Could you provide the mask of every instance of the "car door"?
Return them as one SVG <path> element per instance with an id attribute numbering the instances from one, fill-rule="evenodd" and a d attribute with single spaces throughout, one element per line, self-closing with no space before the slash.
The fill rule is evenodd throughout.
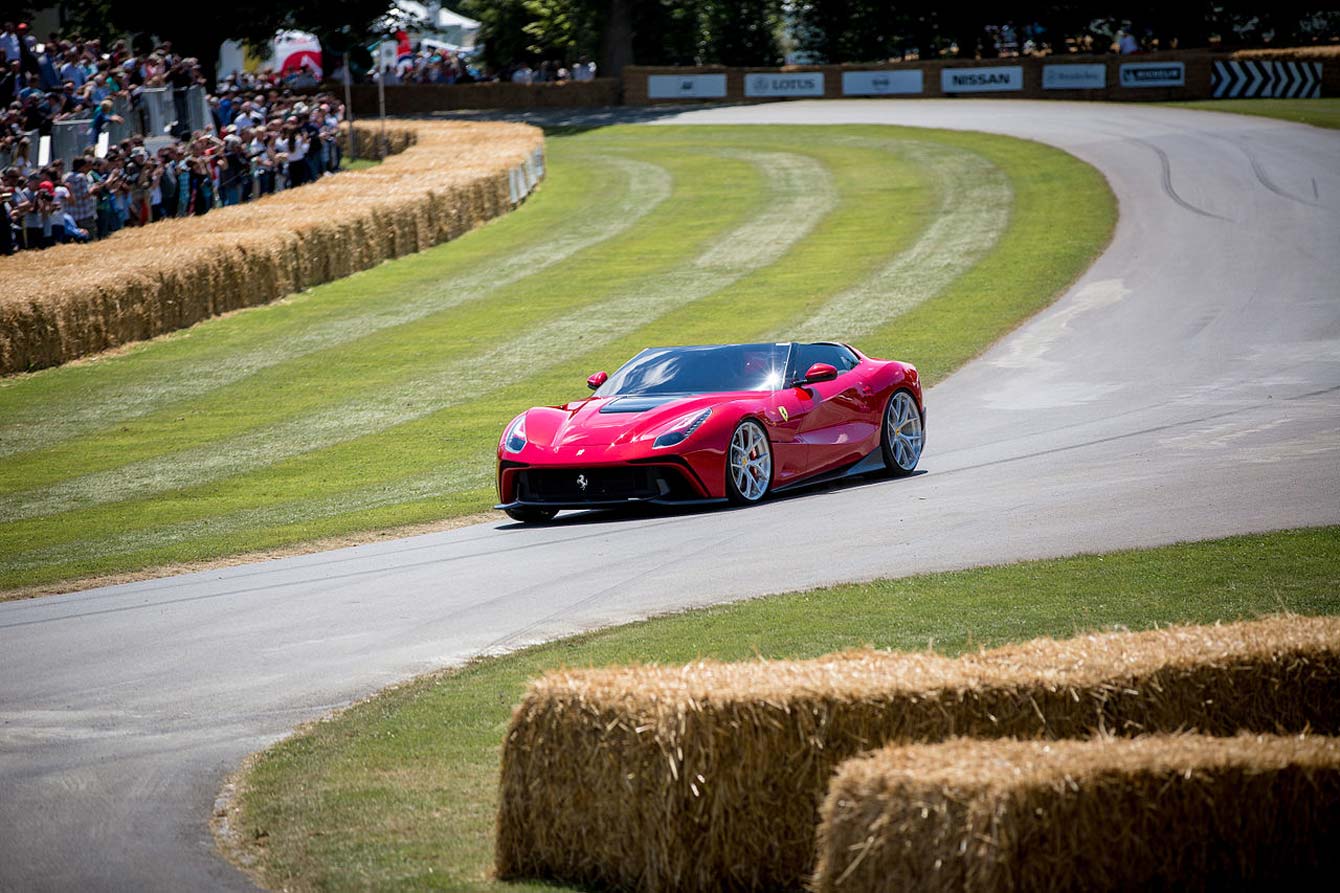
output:
<path id="1" fill-rule="evenodd" d="M 819 473 L 857 461 L 877 442 L 878 412 L 871 408 L 876 397 L 856 369 L 860 361 L 848 348 L 835 344 L 797 344 L 795 351 L 794 378 L 799 380 L 814 363 L 827 363 L 839 371 L 835 380 L 791 387 L 799 406 L 799 423 L 795 437 L 805 445 L 805 474 Z"/>

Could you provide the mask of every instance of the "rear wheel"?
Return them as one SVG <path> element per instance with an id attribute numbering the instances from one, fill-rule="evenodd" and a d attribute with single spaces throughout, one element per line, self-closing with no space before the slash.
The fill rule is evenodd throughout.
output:
<path id="1" fill-rule="evenodd" d="M 732 435 L 727 457 L 726 484 L 727 495 L 730 501 L 737 504 L 751 504 L 760 501 L 770 488 L 772 473 L 772 458 L 770 444 L 763 428 L 756 420 L 748 419 L 739 424 Z"/>
<path id="2" fill-rule="evenodd" d="M 890 399 L 885 411 L 881 446 L 886 467 L 896 476 L 910 475 L 917 466 L 924 442 L 923 418 L 911 393 L 900 389 Z"/>
<path id="3" fill-rule="evenodd" d="M 550 521 L 556 516 L 558 510 L 528 506 L 519 506 L 504 509 L 505 513 L 513 520 L 523 523 L 542 523 Z"/>

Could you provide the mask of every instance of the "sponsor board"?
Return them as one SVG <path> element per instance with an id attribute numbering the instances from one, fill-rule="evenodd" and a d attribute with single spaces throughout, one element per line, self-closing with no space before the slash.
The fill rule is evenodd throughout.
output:
<path id="1" fill-rule="evenodd" d="M 648 75 L 648 97 L 654 99 L 695 98 L 724 98 L 726 94 L 726 74 L 688 74 L 684 75 Z"/>
<path id="2" fill-rule="evenodd" d="M 1133 88 L 1185 86 L 1185 67 L 1183 62 L 1139 62 L 1121 64 L 1119 78 L 1121 87 Z"/>
<path id="3" fill-rule="evenodd" d="M 919 94 L 923 92 L 923 72 L 919 69 L 913 70 L 881 71 L 843 71 L 842 76 L 842 95 L 880 95 Z"/>
<path id="4" fill-rule="evenodd" d="M 824 96 L 824 75 L 820 72 L 753 72 L 744 74 L 745 97 L 779 97 Z"/>
<path id="5" fill-rule="evenodd" d="M 995 66 L 989 67 L 950 69 L 941 69 L 941 88 L 943 93 L 1019 91 L 1023 89 L 1023 66 Z"/>
<path id="6" fill-rule="evenodd" d="M 1107 67 L 1103 64 L 1049 64 L 1043 66 L 1042 89 L 1105 89 Z"/>

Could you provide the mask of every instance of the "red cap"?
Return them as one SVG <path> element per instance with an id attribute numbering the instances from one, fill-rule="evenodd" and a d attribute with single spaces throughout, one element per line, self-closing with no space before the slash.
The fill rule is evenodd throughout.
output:
<path id="1" fill-rule="evenodd" d="M 54 184 L 50 181 L 42 181 L 39 185 L 39 190 L 50 192 L 54 192 Z"/>

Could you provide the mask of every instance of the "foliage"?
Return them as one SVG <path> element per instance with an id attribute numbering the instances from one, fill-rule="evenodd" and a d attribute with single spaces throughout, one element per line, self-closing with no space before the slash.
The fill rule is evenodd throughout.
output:
<path id="1" fill-rule="evenodd" d="M 601 69 L 608 74 L 617 69 L 609 61 L 614 42 L 627 42 L 625 49 L 638 64 L 684 64 L 773 65 L 781 61 L 779 39 L 782 23 L 782 0 L 542 0 L 463 0 L 460 10 L 480 20 L 485 60 L 496 67 L 522 59 L 533 61 L 554 59 L 571 63 L 583 57 L 601 59 Z"/>
<path id="2" fill-rule="evenodd" d="M 390 0 L 276 0 L 272 2 L 240 0 L 224 5 L 206 5 L 193 8 L 184 16 L 181 3 L 149 0 L 127 3 L 98 0 L 94 2 L 65 2 L 60 12 L 67 31 L 102 37 L 112 34 L 127 34 L 137 37 L 136 46 L 144 46 L 147 37 L 170 41 L 178 52 L 199 59 L 208 76 L 212 75 L 222 39 L 233 38 L 257 44 L 269 41 L 277 30 L 298 29 L 313 32 L 328 47 L 343 47 L 364 41 L 374 33 L 376 23 L 387 14 Z"/>

